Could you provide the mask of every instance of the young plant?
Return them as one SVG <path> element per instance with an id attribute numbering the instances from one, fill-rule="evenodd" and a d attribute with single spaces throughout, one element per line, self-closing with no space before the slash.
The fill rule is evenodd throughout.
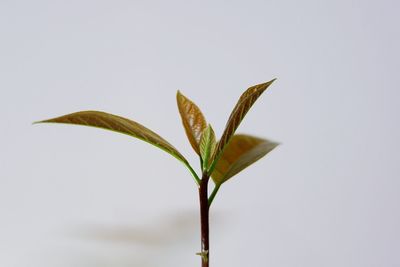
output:
<path id="1" fill-rule="evenodd" d="M 201 164 L 201 176 L 199 176 L 181 153 L 173 146 L 163 138 L 154 132 L 142 125 L 126 118 L 99 111 L 82 111 L 47 120 L 40 121 L 35 123 L 62 123 L 89 126 L 110 130 L 135 137 L 151 144 L 165 151 L 183 163 L 188 169 L 193 177 L 199 192 L 201 228 L 201 252 L 197 253 L 201 258 L 201 267 L 209 267 L 210 252 L 209 241 L 209 209 L 222 184 L 244 169 L 258 160 L 274 149 L 279 144 L 269 140 L 249 135 L 235 133 L 243 118 L 263 92 L 273 83 L 274 79 L 270 81 L 250 87 L 241 95 L 228 120 L 221 138 L 217 141 L 212 127 L 206 121 L 198 106 L 179 92 L 177 92 L 177 103 L 179 111 L 186 134 L 193 149 L 199 156 Z M 208 183 L 211 177 L 215 185 L 211 194 L 208 193 Z"/>

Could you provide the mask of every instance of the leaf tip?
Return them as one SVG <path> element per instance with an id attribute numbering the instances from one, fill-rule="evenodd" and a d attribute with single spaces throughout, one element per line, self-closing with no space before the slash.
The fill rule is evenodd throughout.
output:
<path id="1" fill-rule="evenodd" d="M 180 110 L 181 106 L 180 108 L 180 103 L 187 101 L 187 99 L 182 93 L 180 90 L 177 90 L 176 97 L 176 99 L 178 103 L 178 107 Z"/>
<path id="2" fill-rule="evenodd" d="M 273 79 L 262 84 L 262 85 L 266 87 L 265 89 L 271 85 L 271 84 L 277 80 L 277 78 L 273 78 Z"/>
<path id="3" fill-rule="evenodd" d="M 176 96 L 178 100 L 180 98 L 183 96 L 180 90 L 177 90 Z"/>
<path id="4" fill-rule="evenodd" d="M 278 142 L 271 142 L 271 144 L 273 147 L 274 148 L 275 148 L 282 145 L 282 143 Z"/>
<path id="5" fill-rule="evenodd" d="M 40 121 L 36 121 L 32 122 L 32 125 L 41 124 L 41 123 L 45 123 L 48 121 L 46 120 L 42 120 Z"/>
<path id="6" fill-rule="evenodd" d="M 46 123 L 53 123 L 58 121 L 54 121 L 59 118 L 50 118 L 52 119 L 47 119 L 38 121 L 34 121 L 32 124 L 32 125 Z"/>

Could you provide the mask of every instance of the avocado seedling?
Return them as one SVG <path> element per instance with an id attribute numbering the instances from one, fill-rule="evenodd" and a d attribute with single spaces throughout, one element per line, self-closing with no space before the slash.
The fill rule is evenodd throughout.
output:
<path id="1" fill-rule="evenodd" d="M 134 137 L 151 144 L 170 154 L 186 166 L 191 174 L 198 189 L 200 206 L 201 236 L 201 250 L 197 255 L 201 256 L 201 267 L 209 267 L 210 257 L 209 230 L 209 213 L 210 207 L 221 186 L 232 177 L 273 150 L 279 144 L 269 140 L 245 134 L 234 134 L 241 122 L 254 103 L 275 80 L 250 87 L 242 94 L 230 115 L 221 137 L 217 140 L 212 127 L 207 121 L 197 105 L 178 91 L 176 99 L 179 111 L 186 134 L 192 147 L 199 157 L 201 169 L 201 176 L 196 172 L 185 157 L 172 145 L 159 135 L 146 127 L 130 119 L 99 111 L 81 111 L 55 118 L 41 121 L 35 123 L 59 123 L 89 126 L 113 131 Z M 208 188 L 210 177 L 214 184 L 213 191 L 209 194 Z"/>

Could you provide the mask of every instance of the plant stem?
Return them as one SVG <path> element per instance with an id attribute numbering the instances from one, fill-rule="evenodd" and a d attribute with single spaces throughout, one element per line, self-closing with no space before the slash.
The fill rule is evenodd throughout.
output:
<path id="1" fill-rule="evenodd" d="M 220 185 L 218 184 L 216 185 L 215 186 L 208 200 L 208 203 L 209 209 L 211 205 L 220 187 Z"/>
<path id="2" fill-rule="evenodd" d="M 200 182 L 199 192 L 200 206 L 201 233 L 201 253 L 200 253 L 202 261 L 202 267 L 209 267 L 209 257 L 210 253 L 209 248 L 209 216 L 208 193 L 208 182 L 210 177 L 205 172 Z"/>
<path id="3" fill-rule="evenodd" d="M 197 186 L 201 185 L 200 184 L 200 180 L 198 176 L 191 166 L 188 162 L 184 162 L 184 164 L 188 169 L 191 173 L 193 177 L 195 182 L 196 182 Z"/>

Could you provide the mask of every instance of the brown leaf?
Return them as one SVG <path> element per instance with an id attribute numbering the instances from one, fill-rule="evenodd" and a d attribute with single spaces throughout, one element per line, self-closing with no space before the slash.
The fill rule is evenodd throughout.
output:
<path id="1" fill-rule="evenodd" d="M 178 91 L 177 94 L 177 101 L 178 107 L 182 120 L 183 125 L 187 136 L 191 145 L 197 154 L 200 155 L 200 149 L 199 147 L 202 133 L 207 126 L 206 121 L 202 113 L 196 104 L 187 98 Z"/>
<path id="2" fill-rule="evenodd" d="M 250 87 L 242 94 L 234 108 L 229 118 L 224 131 L 216 149 L 214 160 L 215 160 L 211 169 L 213 169 L 225 147 L 228 143 L 243 119 L 252 106 L 260 96 L 276 79 L 271 80 L 271 81 Z"/>
<path id="3" fill-rule="evenodd" d="M 187 160 L 180 154 L 180 152 L 168 142 L 157 134 L 149 129 L 138 123 L 122 117 L 99 111 L 83 111 L 79 112 L 73 113 L 59 117 L 38 122 L 39 123 L 60 123 L 90 126 L 110 130 L 135 137 L 151 144 L 165 151 L 184 163 L 186 164 Z"/>
<path id="4" fill-rule="evenodd" d="M 218 161 L 212 174 L 212 178 L 217 185 L 220 185 L 238 173 L 264 156 L 275 148 L 279 144 L 268 140 L 248 135 L 234 135 L 231 139 L 229 143 L 224 150 L 222 155 Z"/>

